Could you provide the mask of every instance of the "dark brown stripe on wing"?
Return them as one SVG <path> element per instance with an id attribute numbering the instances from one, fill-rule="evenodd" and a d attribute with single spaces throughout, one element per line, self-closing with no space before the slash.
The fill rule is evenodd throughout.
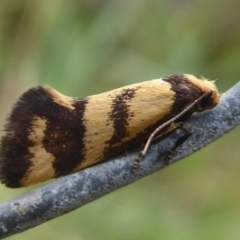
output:
<path id="1" fill-rule="evenodd" d="M 45 132 L 44 145 L 46 151 L 52 154 L 55 158 L 53 165 L 57 176 L 62 176 L 71 173 L 79 164 L 84 157 L 85 151 L 84 137 L 86 130 L 83 119 L 84 112 L 87 104 L 87 98 L 82 100 L 77 100 L 72 104 L 75 109 L 70 109 L 55 103 L 53 103 L 52 111 L 49 116 L 46 116 L 48 120 L 47 124 L 47 128 Z"/>
<path id="2" fill-rule="evenodd" d="M 109 112 L 109 117 L 113 123 L 114 132 L 110 140 L 108 142 L 107 140 L 108 147 L 106 148 L 111 148 L 111 146 L 113 146 L 117 143 L 121 142 L 123 138 L 128 136 L 127 128 L 128 126 L 128 120 L 131 115 L 130 112 L 129 107 L 129 103 L 130 101 L 134 96 L 137 89 L 135 88 L 128 88 L 130 89 L 125 89 L 119 94 L 113 98 L 112 103 L 112 110 L 110 114 Z"/>
<path id="3" fill-rule="evenodd" d="M 43 87 L 39 87 L 30 89 L 22 95 L 14 106 L 5 126 L 5 134 L 2 139 L 1 143 L 0 158 L 0 178 L 2 182 L 6 184 L 6 186 L 15 188 L 16 187 L 21 187 L 21 180 L 25 175 L 32 164 L 31 161 L 33 154 L 29 152 L 29 148 L 36 144 L 28 138 L 32 130 L 32 122 L 35 116 L 43 111 L 47 100 L 50 96 Z"/>
<path id="4" fill-rule="evenodd" d="M 171 115 L 176 115 L 180 113 L 183 109 L 197 99 L 203 94 L 201 90 L 195 85 L 187 79 L 185 75 L 179 74 L 175 74 L 170 76 L 162 79 L 165 81 L 171 83 L 172 86 L 171 89 L 174 93 L 175 91 L 175 100 L 171 113 L 173 114 Z M 190 117 L 193 113 L 195 110 L 195 108 L 190 111 L 186 113 L 183 117 L 182 117 L 177 121 L 183 121 Z"/>

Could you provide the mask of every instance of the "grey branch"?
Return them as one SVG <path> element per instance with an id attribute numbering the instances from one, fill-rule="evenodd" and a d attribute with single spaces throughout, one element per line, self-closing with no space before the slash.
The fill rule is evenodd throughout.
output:
<path id="1" fill-rule="evenodd" d="M 90 202 L 119 188 L 129 184 L 158 170 L 164 168 L 164 160 L 176 140 L 184 133 L 177 131 L 168 138 L 155 145 L 151 146 L 149 152 L 140 164 L 138 171 L 133 174 L 131 170 L 136 156 L 139 152 L 139 149 L 134 149 L 125 156 L 121 155 L 103 163 L 73 174 L 55 180 L 24 195 L 0 205 L 0 238 L 2 239 L 11 235 L 22 232 L 41 224 L 49 220 L 62 215 L 80 207 Z M 179 147 L 171 161 L 173 163 L 187 156 L 204 147 L 220 137 L 235 127 L 240 123 L 240 82 L 222 95 L 220 104 L 213 109 L 200 114 L 193 115 L 186 123 L 193 133 L 191 137 L 180 147 Z"/>

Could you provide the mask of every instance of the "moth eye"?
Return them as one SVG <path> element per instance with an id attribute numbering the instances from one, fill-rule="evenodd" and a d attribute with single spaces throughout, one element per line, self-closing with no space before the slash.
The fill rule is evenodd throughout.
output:
<path id="1" fill-rule="evenodd" d="M 211 94 L 207 96 L 197 105 L 196 109 L 197 107 L 196 111 L 199 112 L 203 111 L 207 109 L 211 109 L 212 108 L 216 105 L 213 100 L 213 95 Z"/>

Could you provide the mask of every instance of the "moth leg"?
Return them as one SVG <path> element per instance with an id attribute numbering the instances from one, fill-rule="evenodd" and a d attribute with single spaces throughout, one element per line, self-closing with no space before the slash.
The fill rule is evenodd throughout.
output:
<path id="1" fill-rule="evenodd" d="M 185 135 L 181 136 L 176 142 L 174 146 L 170 152 L 168 154 L 164 162 L 165 167 L 166 166 L 170 163 L 169 162 L 171 159 L 177 148 L 181 145 L 190 137 L 192 133 L 187 126 L 182 123 L 181 124 L 178 128 L 184 131 L 185 133 Z"/>
<path id="2" fill-rule="evenodd" d="M 153 144 L 163 140 L 164 139 L 170 136 L 175 130 L 180 129 L 181 129 L 181 128 L 183 124 L 181 121 L 180 123 L 172 124 L 169 129 L 168 129 L 164 132 L 154 137 L 151 142 Z"/>
<path id="3" fill-rule="evenodd" d="M 177 146 L 178 140 L 174 147 L 170 152 L 168 155 L 169 157 L 168 163 L 177 147 L 183 143 L 191 134 L 191 133 L 187 127 L 186 125 L 185 125 L 181 122 L 178 123 L 170 125 L 170 129 L 169 129 L 157 136 L 152 139 L 151 144 L 162 140 L 166 138 L 172 134 L 172 133 L 178 129 L 180 129 L 187 133 L 186 134 L 186 135 L 190 135 L 185 139 L 181 139 L 186 136 L 184 134 L 184 136 L 179 138 L 179 142 L 180 142 Z M 149 148 L 150 147 L 145 148 L 145 146 L 143 149 L 136 158 L 132 169 L 132 172 L 135 172 L 137 169 L 141 160 L 146 154 Z"/>

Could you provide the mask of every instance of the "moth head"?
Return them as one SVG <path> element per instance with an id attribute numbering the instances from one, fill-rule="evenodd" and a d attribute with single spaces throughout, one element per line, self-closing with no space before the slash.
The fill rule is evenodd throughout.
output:
<path id="1" fill-rule="evenodd" d="M 196 107 L 196 112 L 201 112 L 207 109 L 210 109 L 214 107 L 219 103 L 220 99 L 220 94 L 214 82 L 215 81 L 210 81 L 207 79 L 203 77 L 200 79 L 197 78 L 192 75 L 185 74 L 186 78 L 190 81 L 201 90 L 202 94 L 208 94 L 202 100 Z"/>

